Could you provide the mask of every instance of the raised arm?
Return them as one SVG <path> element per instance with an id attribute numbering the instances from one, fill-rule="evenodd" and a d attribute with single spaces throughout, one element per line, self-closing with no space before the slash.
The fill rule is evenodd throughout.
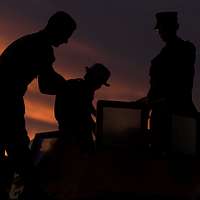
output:
<path id="1" fill-rule="evenodd" d="M 53 67 L 49 67 L 48 70 L 46 70 L 39 75 L 38 78 L 39 89 L 41 93 L 51 95 L 56 95 L 63 86 L 65 82 L 65 81 L 64 77 L 63 77 L 54 70 Z"/>

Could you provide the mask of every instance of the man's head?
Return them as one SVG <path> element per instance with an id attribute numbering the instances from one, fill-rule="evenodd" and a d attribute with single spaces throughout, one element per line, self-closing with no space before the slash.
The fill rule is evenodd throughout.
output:
<path id="1" fill-rule="evenodd" d="M 177 16 L 177 12 L 160 12 L 156 14 L 157 25 L 156 23 L 155 29 L 158 30 L 159 34 L 161 38 L 164 42 L 169 42 L 175 38 L 176 37 L 176 33 L 179 27 Z"/>
<path id="2" fill-rule="evenodd" d="M 58 11 L 50 17 L 47 24 L 45 28 L 45 30 L 48 35 L 51 45 L 52 45 L 56 47 L 64 43 L 67 43 L 68 41 L 68 40 L 76 28 L 76 23 L 72 17 L 70 15 L 63 11 Z"/>
<path id="3" fill-rule="evenodd" d="M 99 63 L 97 63 L 95 64 L 90 67 L 86 67 L 86 73 L 84 77 L 85 80 L 89 82 L 90 86 L 95 90 L 98 89 L 103 85 L 107 86 L 108 87 L 110 86 L 107 82 L 111 74 L 111 72 L 103 65 Z"/>

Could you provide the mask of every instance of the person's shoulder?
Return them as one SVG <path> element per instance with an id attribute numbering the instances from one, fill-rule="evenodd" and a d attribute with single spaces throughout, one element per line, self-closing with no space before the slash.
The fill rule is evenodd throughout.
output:
<path id="1" fill-rule="evenodd" d="M 53 51 L 53 47 L 48 43 L 50 42 L 48 42 L 46 37 L 42 31 L 37 31 L 39 32 L 36 32 L 23 36 L 20 38 L 18 39 L 25 43 L 27 43 L 27 45 L 32 45 L 34 47 L 40 47 L 40 49 L 38 49 L 38 51 L 46 49 L 48 49 L 52 51 Z"/>
<path id="2" fill-rule="evenodd" d="M 80 91 L 82 90 L 82 81 L 84 80 L 80 79 L 70 79 L 66 80 L 64 84 L 59 90 L 56 95 L 57 100 L 59 98 L 63 99 L 67 98 L 67 99 L 71 98 L 75 98 L 73 97 L 76 96 L 79 92 Z"/>
<path id="3" fill-rule="evenodd" d="M 186 40 L 183 40 L 183 44 L 185 48 L 191 51 L 195 51 L 196 49 L 195 45 L 190 41 L 188 40 L 184 41 Z"/>
<path id="4" fill-rule="evenodd" d="M 63 91 L 68 91 L 75 90 L 79 89 L 83 84 L 84 80 L 79 78 L 75 79 L 70 79 L 65 81 L 65 84 L 63 89 L 65 90 Z"/>
<path id="5" fill-rule="evenodd" d="M 28 45 L 30 43 L 34 44 L 33 45 L 37 43 L 35 43 L 38 37 L 38 34 L 36 33 L 32 33 L 30 34 L 24 35 L 20 37 L 16 40 L 15 39 L 14 43 L 18 42 L 16 43 L 23 43 Z"/>
<path id="6" fill-rule="evenodd" d="M 31 37 L 31 35 L 24 35 L 20 37 L 13 41 L 8 45 L 6 49 L 10 49 L 23 46 L 26 44 L 27 44 L 28 41 L 28 44 Z"/>
<path id="7" fill-rule="evenodd" d="M 44 52 L 43 53 L 49 52 L 52 53 L 53 51 L 53 47 L 47 43 L 46 39 L 41 32 L 36 32 L 34 33 L 28 34 L 21 37 L 16 40 L 12 43 L 11 42 L 11 46 L 21 47 L 25 49 L 26 50 L 38 50 L 34 53 Z"/>
<path id="8" fill-rule="evenodd" d="M 4 57 L 8 57 L 12 56 L 11 57 L 15 55 L 15 53 L 16 53 L 20 54 L 19 53 L 23 52 L 23 54 L 28 54 L 28 51 L 26 50 L 30 49 L 30 47 L 35 43 L 30 41 L 32 41 L 32 34 L 28 34 L 30 35 L 24 35 L 11 42 L 4 50 L 1 55 L 2 57 L 6 56 Z"/>

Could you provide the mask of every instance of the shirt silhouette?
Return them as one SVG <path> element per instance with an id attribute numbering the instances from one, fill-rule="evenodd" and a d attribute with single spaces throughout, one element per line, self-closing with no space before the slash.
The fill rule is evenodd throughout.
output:
<path id="1" fill-rule="evenodd" d="M 160 12 L 156 14 L 157 23 L 155 27 L 161 39 L 165 44 L 158 55 L 152 59 L 149 73 L 150 77 L 150 89 L 146 97 L 138 101 L 143 107 L 143 104 L 147 108 L 145 112 L 147 116 L 151 109 L 151 118 L 150 122 L 151 136 L 151 149 L 155 150 L 155 152 L 169 152 L 171 143 L 171 118 L 172 114 L 175 114 L 192 117 L 197 117 L 197 111 L 194 105 L 192 98 L 193 81 L 195 72 L 195 67 L 194 69 L 196 54 L 196 50 L 194 45 L 190 41 L 186 41 L 177 36 L 177 32 L 179 28 L 177 12 Z"/>
<path id="2" fill-rule="evenodd" d="M 67 142 L 71 142 L 79 144 L 82 151 L 90 151 L 94 150 L 94 144 L 92 136 L 92 131 L 94 131 L 95 124 L 91 114 L 95 115 L 95 109 L 92 103 L 96 90 L 100 88 L 103 84 L 108 86 L 107 81 L 110 75 L 110 71 L 104 66 L 101 64 L 97 63 L 87 69 L 84 79 L 74 79 L 66 81 L 65 85 L 61 91 L 56 95 L 55 108 L 55 116 L 58 122 L 59 129 L 63 135 L 64 140 Z"/>
<path id="3" fill-rule="evenodd" d="M 151 61 L 150 73 L 150 89 L 148 93 L 148 98 L 153 101 L 157 99 L 165 99 L 167 102 L 171 111 L 179 113 L 191 114 L 196 112 L 195 106 L 192 101 L 192 92 L 194 75 L 195 71 L 194 67 L 196 55 L 196 50 L 194 45 L 190 41 L 185 41 L 177 36 L 176 33 L 179 26 L 177 20 L 177 12 L 161 12 L 156 15 L 157 19 L 157 23 L 156 28 L 161 38 L 166 44 L 159 54 Z"/>

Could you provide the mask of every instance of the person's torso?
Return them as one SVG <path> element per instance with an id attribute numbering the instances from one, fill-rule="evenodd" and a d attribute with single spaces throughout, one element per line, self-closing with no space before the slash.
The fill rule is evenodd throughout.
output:
<path id="1" fill-rule="evenodd" d="M 195 54 L 195 50 L 190 42 L 186 42 L 178 38 L 176 42 L 170 45 L 166 45 L 161 51 L 159 55 L 152 60 L 152 64 L 150 70 L 150 78 L 151 88 L 155 96 L 166 97 L 170 97 L 170 96 L 174 97 L 178 95 L 186 95 L 186 93 L 191 94 L 193 85 L 194 69 L 194 63 L 195 55 L 192 59 L 193 54 Z"/>
<path id="2" fill-rule="evenodd" d="M 24 94 L 29 83 L 40 74 L 43 69 L 48 66 L 46 65 L 51 65 L 55 60 L 52 47 L 48 44 L 42 32 L 37 32 L 39 33 L 34 33 L 20 38 L 12 43 L 5 49 L 0 58 L 0 62 L 2 73 L 6 78 L 7 81 L 4 86 L 6 88 L 14 88 L 20 95 Z"/>
<path id="3" fill-rule="evenodd" d="M 58 121 L 65 121 L 73 123 L 83 123 L 88 121 L 86 120 L 90 120 L 91 116 L 92 108 L 92 103 L 94 95 L 94 91 L 93 93 L 87 86 L 84 80 L 80 79 L 76 79 L 74 80 L 68 80 L 65 87 L 60 93 L 56 95 L 55 108 L 55 116 Z"/>

